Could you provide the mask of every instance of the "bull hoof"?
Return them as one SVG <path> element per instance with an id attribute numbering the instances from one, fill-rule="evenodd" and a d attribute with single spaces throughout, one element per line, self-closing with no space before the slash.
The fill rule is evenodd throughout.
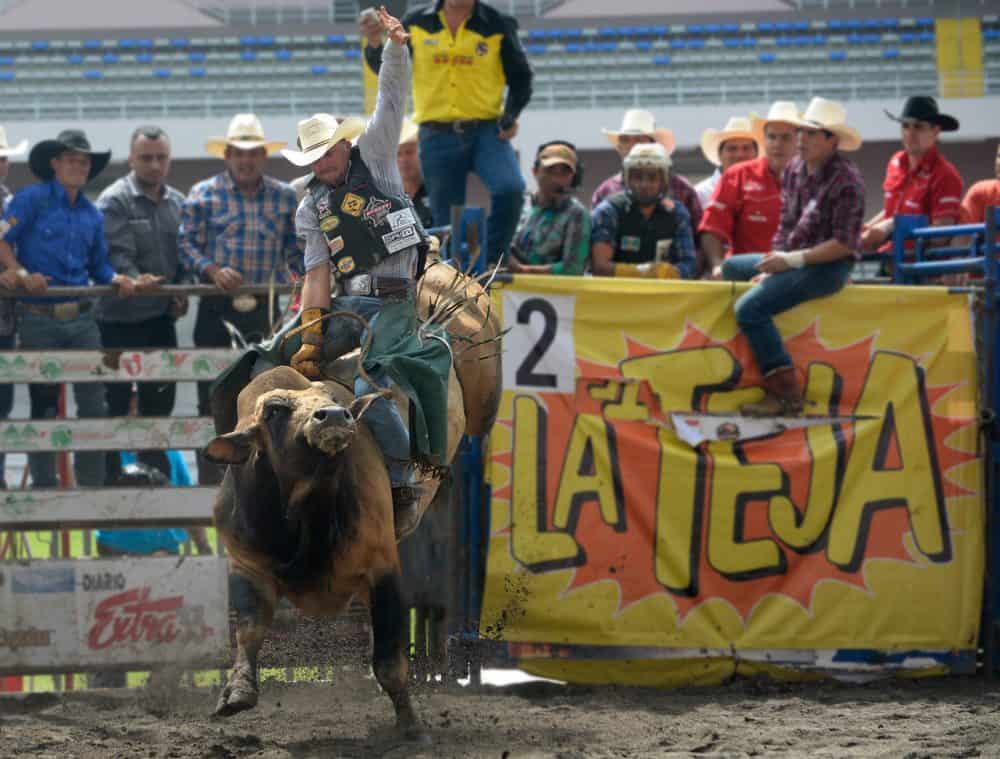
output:
<path id="1" fill-rule="evenodd" d="M 250 678 L 239 673 L 234 672 L 222 691 L 213 714 L 218 717 L 227 717 L 242 711 L 256 707 L 258 700 L 258 689 Z"/>
<path id="2" fill-rule="evenodd" d="M 418 723 L 410 723 L 408 724 L 397 724 L 396 728 L 396 732 L 400 740 L 407 743 L 425 746 L 431 745 L 432 741 L 430 737 Z"/>

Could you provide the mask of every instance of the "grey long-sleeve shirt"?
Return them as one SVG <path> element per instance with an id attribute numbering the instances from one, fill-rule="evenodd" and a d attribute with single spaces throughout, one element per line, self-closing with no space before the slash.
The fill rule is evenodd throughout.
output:
<path id="1" fill-rule="evenodd" d="M 399 46 L 389 39 L 384 48 L 375 110 L 357 144 L 363 161 L 369 168 L 377 188 L 386 194 L 406 196 L 397 165 L 397 151 L 411 75 L 410 53 L 407 46 Z M 305 268 L 307 272 L 329 261 L 329 249 L 318 222 L 318 213 L 311 195 L 306 193 L 297 209 L 295 222 L 297 235 L 305 241 Z M 375 274 L 398 277 L 414 277 L 418 253 L 414 248 L 389 257 L 372 270 Z"/>

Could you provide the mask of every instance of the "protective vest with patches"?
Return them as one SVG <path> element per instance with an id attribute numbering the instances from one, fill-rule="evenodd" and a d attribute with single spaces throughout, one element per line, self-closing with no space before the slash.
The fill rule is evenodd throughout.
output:
<path id="1" fill-rule="evenodd" d="M 674 263 L 678 259 L 673 241 L 677 233 L 677 215 L 658 203 L 651 217 L 646 220 L 628 192 L 619 192 L 607 198 L 607 202 L 615 209 L 618 219 L 618 232 L 614 247 L 613 262 L 618 263 L 630 263 L 634 264 L 650 262 L 656 260 L 658 247 L 660 248 L 659 261 Z"/>
<path id="2" fill-rule="evenodd" d="M 338 281 L 371 271 L 380 261 L 415 246 L 425 247 L 427 237 L 410 200 L 404 196 L 393 196 L 378 189 L 368 168 L 361 158 L 359 149 L 355 146 L 351 152 L 349 170 L 344 182 L 333 189 L 315 178 L 307 187 L 317 211 L 319 226 L 328 244 L 333 272 Z"/>

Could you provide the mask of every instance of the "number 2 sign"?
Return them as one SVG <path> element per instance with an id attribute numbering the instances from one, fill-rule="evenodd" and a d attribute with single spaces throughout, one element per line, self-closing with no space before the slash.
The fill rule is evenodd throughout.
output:
<path id="1" fill-rule="evenodd" d="M 564 295 L 543 295 L 505 290 L 503 294 L 503 311 L 504 327 L 507 332 L 503 340 L 504 352 L 503 362 L 504 388 L 533 391 L 573 392 L 575 379 L 575 351 L 573 329 L 576 297 Z"/>

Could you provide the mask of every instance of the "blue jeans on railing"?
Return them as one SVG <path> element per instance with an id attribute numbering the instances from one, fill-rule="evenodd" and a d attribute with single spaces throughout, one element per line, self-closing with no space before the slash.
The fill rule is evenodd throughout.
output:
<path id="1" fill-rule="evenodd" d="M 487 237 L 483 251 L 489 264 L 495 264 L 501 254 L 507 251 L 516 229 L 524 200 L 525 184 L 511 141 L 498 139 L 498 125 L 494 122 L 485 122 L 477 127 L 461 134 L 421 127 L 419 133 L 419 155 L 425 183 L 436 226 L 449 225 L 451 206 L 465 206 L 467 174 L 471 171 L 480 177 L 490 194 L 490 214 L 487 220 Z"/>
<path id="2" fill-rule="evenodd" d="M 89 313 L 74 319 L 63 321 L 19 309 L 18 333 L 22 347 L 26 349 L 65 349 L 98 350 L 102 347 L 99 329 L 95 320 Z M 80 418 L 100 418 L 108 416 L 104 383 L 73 383 L 73 391 L 77 406 L 77 413 Z M 105 453 L 100 450 L 74 453 L 74 469 L 78 485 L 98 487 L 105 484 Z M 59 384 L 29 384 L 31 419 L 51 419 L 57 417 Z M 29 453 L 28 462 L 33 487 L 58 487 L 55 453 Z"/>
<path id="3" fill-rule="evenodd" d="M 774 324 L 773 317 L 804 302 L 833 294 L 843 288 L 847 281 L 853 264 L 852 257 L 824 264 L 810 265 L 771 275 L 742 295 L 737 301 L 734 308 L 738 324 L 748 340 L 762 373 L 766 374 L 775 369 L 792 365 L 792 361 Z M 744 254 L 730 257 L 723 263 L 723 278 L 727 280 L 748 281 L 758 274 L 755 266 L 763 258 L 763 254 Z"/>

